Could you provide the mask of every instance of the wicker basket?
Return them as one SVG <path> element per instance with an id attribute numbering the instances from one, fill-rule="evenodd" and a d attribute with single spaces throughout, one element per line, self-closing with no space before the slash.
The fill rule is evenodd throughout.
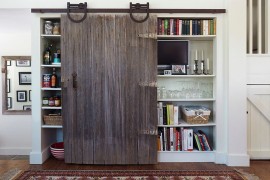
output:
<path id="1" fill-rule="evenodd" d="M 62 125 L 62 116 L 56 115 L 44 115 L 43 118 L 45 124 L 48 125 Z"/>
<path id="2" fill-rule="evenodd" d="M 204 124 L 208 123 L 209 118 L 211 111 L 208 109 L 204 107 L 200 106 L 183 106 L 182 109 L 182 116 L 183 120 L 187 122 L 189 124 Z"/>

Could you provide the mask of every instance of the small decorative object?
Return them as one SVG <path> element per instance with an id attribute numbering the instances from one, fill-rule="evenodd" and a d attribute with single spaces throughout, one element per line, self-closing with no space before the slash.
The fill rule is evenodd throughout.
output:
<path id="1" fill-rule="evenodd" d="M 210 69 L 209 62 L 209 58 L 207 58 L 206 61 L 206 74 L 210 74 Z"/>
<path id="2" fill-rule="evenodd" d="M 27 91 L 17 91 L 17 102 L 26 102 L 27 100 Z"/>
<path id="3" fill-rule="evenodd" d="M 203 60 L 201 60 L 201 74 L 206 74 L 205 63 L 205 61 Z"/>
<path id="4" fill-rule="evenodd" d="M 17 60 L 16 62 L 16 66 L 19 67 L 30 67 L 31 65 L 31 61 L 29 60 Z"/>
<path id="5" fill-rule="evenodd" d="M 52 35 L 53 33 L 53 28 L 52 21 L 45 21 L 44 28 L 44 33 L 47 35 Z"/>
<path id="6" fill-rule="evenodd" d="M 31 111 L 31 105 L 23 105 L 23 110 L 27 111 Z"/>
<path id="7" fill-rule="evenodd" d="M 50 147 L 51 152 L 54 157 L 59 160 L 63 160 L 64 158 L 64 143 L 62 142 L 59 142 L 52 144 Z"/>
<path id="8" fill-rule="evenodd" d="M 19 72 L 19 85 L 31 85 L 31 72 Z"/>
<path id="9" fill-rule="evenodd" d="M 172 71 L 170 70 L 164 70 L 164 75 L 172 75 Z"/>
<path id="10" fill-rule="evenodd" d="M 197 75 L 199 74 L 198 69 L 198 51 L 196 50 L 195 54 L 195 58 L 193 67 L 193 71 L 194 73 L 192 74 Z"/>
<path id="11" fill-rule="evenodd" d="M 180 75 L 187 74 L 186 67 L 186 65 L 172 65 L 172 74 L 175 75 Z"/>

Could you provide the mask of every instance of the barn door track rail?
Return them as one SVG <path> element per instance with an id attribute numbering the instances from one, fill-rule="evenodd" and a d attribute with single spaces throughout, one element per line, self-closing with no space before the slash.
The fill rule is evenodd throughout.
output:
<path id="1" fill-rule="evenodd" d="M 99 8 L 93 9 L 95 8 L 89 9 L 87 7 L 87 3 L 71 4 L 68 1 L 67 5 L 67 9 L 62 9 L 52 8 L 48 9 L 44 8 L 43 9 L 33 8 L 31 10 L 32 13 L 67 13 L 69 18 L 72 22 L 78 23 L 83 21 L 86 17 L 88 12 L 89 13 L 129 13 L 132 20 L 138 23 L 140 23 L 145 22 L 148 18 L 150 13 L 159 13 L 157 14 L 164 13 L 209 13 L 211 14 L 226 13 L 226 9 L 150 9 L 149 6 L 149 1 L 145 4 L 136 3 L 134 4 L 130 2 L 130 8 L 128 9 L 116 9 L 110 8 L 112 9 L 105 9 Z M 84 13 L 84 16 L 79 20 L 75 20 L 71 18 L 70 13 Z M 138 20 L 134 18 L 133 13 L 146 13 L 146 17 L 144 19 Z"/>

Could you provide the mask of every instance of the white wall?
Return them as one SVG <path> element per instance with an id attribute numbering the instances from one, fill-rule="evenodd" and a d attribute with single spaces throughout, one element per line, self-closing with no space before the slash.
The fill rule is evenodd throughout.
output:
<path id="1" fill-rule="evenodd" d="M 19 9 L 7 9 L 9 10 L 0 9 L 0 22 L 1 26 L 0 31 L 0 56 L 27 56 L 31 55 L 31 17 L 30 10 L 23 9 L 17 10 Z M 0 155 L 29 155 L 31 148 L 32 124 L 30 115 L 2 115 L 2 111 L 0 114 Z M 0 109 L 2 109 L 2 96 L 0 96 Z M 0 89 L 2 89 L 2 83 L 0 83 Z"/>

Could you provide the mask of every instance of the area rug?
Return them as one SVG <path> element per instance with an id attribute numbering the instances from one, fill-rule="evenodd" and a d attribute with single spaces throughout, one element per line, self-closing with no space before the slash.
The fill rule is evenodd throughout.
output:
<path id="1" fill-rule="evenodd" d="M 42 170 L 34 171 L 26 171 L 21 174 L 16 180 L 153 180 L 197 180 L 244 180 L 246 179 L 236 171 L 232 170 L 233 171 L 184 171 L 174 170 L 170 171 L 166 170 L 167 171 L 155 170 Z"/>

